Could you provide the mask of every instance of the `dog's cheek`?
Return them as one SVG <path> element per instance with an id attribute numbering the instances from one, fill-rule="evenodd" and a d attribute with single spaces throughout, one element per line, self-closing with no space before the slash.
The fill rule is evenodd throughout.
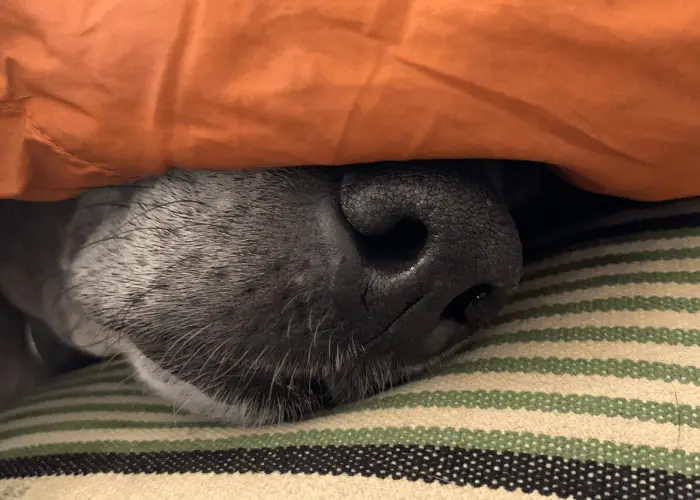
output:
<path id="1" fill-rule="evenodd" d="M 0 297 L 0 346 L 3 346 L 0 350 L 0 409 L 10 404 L 46 379 L 48 371 L 41 361 L 39 356 L 32 352 L 26 333 L 24 316 Z"/>

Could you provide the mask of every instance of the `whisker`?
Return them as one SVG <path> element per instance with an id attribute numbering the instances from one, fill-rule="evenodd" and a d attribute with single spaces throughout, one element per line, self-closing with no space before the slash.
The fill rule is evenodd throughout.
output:
<path id="1" fill-rule="evenodd" d="M 290 352 L 288 351 L 283 358 L 276 368 L 274 372 L 270 383 L 270 387 L 268 395 L 268 400 L 272 399 L 272 392 L 274 388 L 277 377 L 280 375 L 289 356 Z"/>

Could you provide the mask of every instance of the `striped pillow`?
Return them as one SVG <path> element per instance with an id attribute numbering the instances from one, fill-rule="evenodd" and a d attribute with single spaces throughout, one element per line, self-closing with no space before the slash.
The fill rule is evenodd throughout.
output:
<path id="1" fill-rule="evenodd" d="M 147 394 L 122 362 L 103 364 L 63 378 L 17 407 L 0 414 L 0 499 L 47 500 L 92 499 L 258 499 L 409 498 L 530 499 L 545 496 L 600 499 L 700 499 L 700 204 L 686 201 L 619 215 L 560 239 L 570 247 L 532 263 L 513 302 L 492 327 L 475 338 L 470 350 L 424 379 L 303 423 L 260 429 L 240 429 L 198 420 Z"/>

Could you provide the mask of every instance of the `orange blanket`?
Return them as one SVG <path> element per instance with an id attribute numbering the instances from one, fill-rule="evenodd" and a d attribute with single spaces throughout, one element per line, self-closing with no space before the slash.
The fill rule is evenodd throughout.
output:
<path id="1" fill-rule="evenodd" d="M 526 159 L 559 164 L 573 181 L 595 191 L 646 200 L 700 195 L 700 1 L 686 0 L 158 0 L 3 0 L 0 4 L 0 196 L 39 200 L 62 199 L 86 187 L 160 173 L 169 167 L 222 169 L 307 164 L 331 164 L 424 158 L 467 157 Z"/>

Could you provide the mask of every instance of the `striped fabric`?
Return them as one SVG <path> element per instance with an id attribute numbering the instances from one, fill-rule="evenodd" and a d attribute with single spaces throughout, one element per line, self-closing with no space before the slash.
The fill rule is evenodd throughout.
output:
<path id="1" fill-rule="evenodd" d="M 613 217 L 603 223 L 558 239 L 569 247 L 549 256 L 541 253 L 530 265 L 519 291 L 501 318 L 474 339 L 470 350 L 422 380 L 302 423 L 262 429 L 238 429 L 192 418 L 145 392 L 122 361 L 93 367 L 58 381 L 23 404 L 0 415 L 0 499 L 46 500 L 179 499 L 316 499 L 393 498 L 517 500 L 552 496 L 586 499 L 699 499 L 700 487 L 700 204 L 687 202 Z"/>

